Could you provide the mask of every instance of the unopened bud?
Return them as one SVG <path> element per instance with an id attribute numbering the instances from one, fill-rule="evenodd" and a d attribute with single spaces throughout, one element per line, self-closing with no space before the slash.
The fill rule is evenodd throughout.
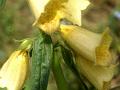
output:
<path id="1" fill-rule="evenodd" d="M 21 50 L 13 52 L 9 58 L 2 67 L 0 71 L 0 87 L 4 88 L 5 86 L 7 89 L 8 90 L 20 90 L 22 89 L 22 85 L 23 85 L 26 78 L 27 73 L 28 69 L 29 60 L 28 59 L 28 55 L 26 51 L 22 51 Z"/>

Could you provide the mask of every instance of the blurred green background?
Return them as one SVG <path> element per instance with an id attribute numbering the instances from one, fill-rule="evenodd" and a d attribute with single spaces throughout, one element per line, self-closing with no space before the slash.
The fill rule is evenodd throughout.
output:
<path id="1" fill-rule="evenodd" d="M 3 9 L 2 7 L 0 10 L 0 61 L 3 62 L 4 62 L 5 59 L 7 59 L 11 52 L 15 50 L 19 45 L 19 43 L 15 41 L 17 40 L 20 40 L 26 38 L 34 36 L 34 35 L 36 32 L 36 30 L 32 27 L 33 21 L 34 23 L 34 18 L 31 12 L 27 3 L 27 0 L 7 0 L 5 5 Z M 113 37 L 113 43 L 111 47 L 112 48 L 114 49 L 118 56 L 118 60 L 119 60 L 120 54 L 120 0 L 89 0 L 91 1 L 91 5 L 84 11 L 82 11 L 82 27 L 84 27 L 95 32 L 100 32 L 104 31 L 105 28 L 108 27 L 111 29 L 111 34 Z M 49 84 L 49 88 L 52 88 L 49 90 L 55 90 L 56 85 L 52 83 L 53 77 L 51 77 L 50 79 L 51 84 Z M 120 86 L 120 76 L 118 75 L 114 80 L 116 85 Z M 67 77 L 73 80 L 70 82 L 74 85 L 76 85 L 72 87 L 77 87 L 72 76 L 73 75 L 65 75 L 70 77 Z M 120 88 L 119 88 L 115 90 L 120 90 Z M 69 72 L 68 70 L 67 72 Z"/>
<path id="2" fill-rule="evenodd" d="M 0 10 L 0 60 L 5 59 L 12 51 L 16 49 L 19 43 L 14 40 L 19 40 L 30 37 L 33 35 L 34 31 L 32 29 L 32 24 L 34 19 L 32 15 L 32 13 L 31 13 L 26 0 L 7 0 L 5 5 L 3 9 L 2 7 Z"/>

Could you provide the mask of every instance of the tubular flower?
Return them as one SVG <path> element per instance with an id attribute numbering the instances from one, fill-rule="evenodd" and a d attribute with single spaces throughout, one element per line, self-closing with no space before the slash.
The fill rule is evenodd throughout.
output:
<path id="1" fill-rule="evenodd" d="M 5 86 L 7 89 L 8 90 L 20 90 L 22 89 L 22 85 L 23 85 L 26 78 L 27 73 L 28 69 L 28 64 L 29 64 L 27 52 L 26 51 L 22 51 L 21 50 L 13 52 L 9 58 L 2 67 L 0 71 L 0 87 L 4 88 Z"/>
<path id="2" fill-rule="evenodd" d="M 116 65 L 110 66 L 111 67 L 97 66 L 93 64 L 95 63 L 90 62 L 92 61 L 87 60 L 84 58 L 80 56 L 76 56 L 76 61 L 75 59 L 77 70 L 78 68 L 79 73 L 80 73 L 88 79 L 98 90 L 109 90 L 111 85 L 111 81 L 116 71 L 116 67 L 117 69 Z"/>
<path id="3" fill-rule="evenodd" d="M 89 1 L 87 0 L 28 0 L 30 6 L 36 19 L 36 20 L 35 24 L 43 30 L 47 32 L 47 33 L 51 33 L 55 31 L 58 28 L 60 19 L 65 18 L 70 21 L 80 26 L 81 24 L 81 10 L 83 10 L 89 5 Z"/>
<path id="4" fill-rule="evenodd" d="M 99 65 L 108 66 L 114 62 L 112 55 L 111 57 L 111 52 L 109 50 L 110 45 L 112 41 L 112 39 L 110 35 L 109 36 L 109 31 L 108 29 L 104 32 L 102 34 L 98 34 L 87 30 L 77 26 L 69 25 L 61 25 L 61 35 L 66 42 L 73 50 L 74 51 L 79 54 L 83 56 L 85 58 L 94 62 L 95 62 L 96 65 Z"/>

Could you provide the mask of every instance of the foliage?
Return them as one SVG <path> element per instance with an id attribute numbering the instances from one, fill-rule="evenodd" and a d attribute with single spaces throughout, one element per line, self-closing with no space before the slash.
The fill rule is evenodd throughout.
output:
<path id="1" fill-rule="evenodd" d="M 6 0 L 0 0 L 0 39 L 2 43 L 0 43 L 0 58 L 5 57 L 13 51 L 17 46 L 17 50 L 27 50 L 30 63 L 30 69 L 27 78 L 26 82 L 23 87 L 24 90 L 45 90 L 50 88 L 46 87 L 51 83 L 55 86 L 55 82 L 54 83 L 49 80 L 49 76 L 54 81 L 56 81 L 57 89 L 60 90 L 70 90 L 68 89 L 77 90 L 96 90 L 96 88 L 104 90 L 103 88 L 109 90 L 110 86 L 110 81 L 112 82 L 111 86 L 112 90 L 116 89 L 117 85 L 119 90 L 119 78 L 116 78 L 119 76 L 119 72 L 117 71 L 116 66 L 118 61 L 117 57 L 119 57 L 120 51 L 120 33 L 119 28 L 120 30 L 119 21 L 120 23 L 119 16 L 119 6 L 116 2 L 120 0 L 113 1 L 115 0 L 91 0 L 94 5 L 90 5 L 86 10 L 82 16 L 83 21 L 82 22 L 83 25 L 81 27 L 81 10 L 85 9 L 88 4 L 87 0 L 43 0 L 45 1 L 40 0 L 36 0 L 38 3 L 35 3 L 34 0 L 28 0 L 31 8 L 35 17 L 35 22 L 33 25 L 40 29 L 39 30 L 38 33 L 35 28 L 35 30 L 31 32 L 31 24 L 33 21 L 33 16 L 31 19 L 31 14 L 26 8 L 27 6 L 25 2 L 19 0 L 17 1 L 12 0 L 8 2 L 9 7 L 5 7 Z M 68 29 L 77 31 L 76 34 L 71 31 L 68 35 Z M 65 29 L 61 28 L 62 24 L 69 28 Z M 110 28 L 109 33 L 105 31 L 106 27 Z M 19 47 L 13 40 L 17 41 L 17 44 L 21 43 Z M 4 88 L 0 88 L 0 90 L 7 90 Z M 96 32 L 106 32 L 101 34 Z M 116 75 L 113 77 L 116 71 L 118 75 Z M 0 64 L 3 64 L 3 61 L 0 61 Z M 39 2 L 43 2 L 40 6 Z M 79 28 L 76 30 L 75 26 Z M 84 3 L 78 3 L 82 1 Z M 14 6 L 12 8 L 12 2 Z M 85 28 L 87 30 L 81 30 Z M 64 37 L 66 33 L 67 37 Z M 103 62 L 107 60 L 109 62 Z M 73 26 L 71 29 L 70 25 Z M 96 66 L 98 64 L 101 66 Z M 56 31 L 58 34 L 57 36 Z M 80 10 L 77 9 L 80 8 Z M 42 14 L 41 12 L 42 9 Z M 112 40 L 111 38 L 112 35 Z M 112 46 L 111 44 L 112 41 Z M 52 70 L 52 75 L 51 73 Z"/>
<path id="2" fill-rule="evenodd" d="M 32 58 L 30 70 L 30 77 L 28 77 L 28 82 L 25 87 L 25 90 L 46 90 L 48 82 L 49 75 L 50 73 L 50 69 L 52 60 L 53 50 L 52 42 L 50 36 L 46 35 L 45 33 L 41 31 L 41 32 L 38 37 L 37 37 L 33 43 Z"/>

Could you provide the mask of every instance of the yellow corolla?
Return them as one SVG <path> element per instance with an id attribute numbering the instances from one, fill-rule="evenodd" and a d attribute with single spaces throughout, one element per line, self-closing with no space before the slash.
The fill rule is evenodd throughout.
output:
<path id="1" fill-rule="evenodd" d="M 101 34 L 95 33 L 93 32 L 80 27 L 71 25 L 61 25 L 61 31 L 60 29 L 61 35 L 66 42 L 73 50 L 74 51 L 79 54 L 86 58 L 87 59 L 94 62 L 97 65 L 108 66 L 115 62 L 114 58 L 111 53 L 109 49 L 110 49 L 111 41 L 112 43 L 112 38 L 109 34 L 109 29 L 107 29 Z"/>
<path id="2" fill-rule="evenodd" d="M 74 24 L 76 24 L 80 26 L 81 26 L 81 10 L 83 10 L 89 5 L 89 1 L 87 0 L 28 0 L 30 6 L 36 19 L 35 25 L 36 25 L 48 33 L 52 33 L 53 32 L 58 28 L 60 19 L 65 18 Z"/>
<path id="3" fill-rule="evenodd" d="M 21 50 L 13 52 L 9 59 L 8 59 L 2 67 L 0 71 L 0 87 L 4 88 L 5 86 L 7 89 L 8 90 L 20 90 L 22 89 L 22 85 L 23 85 L 26 78 L 27 73 L 28 69 L 28 64 L 29 64 L 27 52 L 26 51 L 22 51 Z"/>
<path id="4" fill-rule="evenodd" d="M 97 90 L 110 90 L 111 82 L 112 79 L 115 74 L 116 70 L 117 70 L 117 66 L 115 65 L 108 67 L 100 66 L 96 66 L 95 64 L 88 60 L 84 58 L 79 55 L 77 56 L 76 57 L 76 61 L 75 59 L 76 65 L 76 66 L 78 70 L 80 73 L 81 74 L 87 78 L 87 80 L 88 80 L 95 86 Z"/>

